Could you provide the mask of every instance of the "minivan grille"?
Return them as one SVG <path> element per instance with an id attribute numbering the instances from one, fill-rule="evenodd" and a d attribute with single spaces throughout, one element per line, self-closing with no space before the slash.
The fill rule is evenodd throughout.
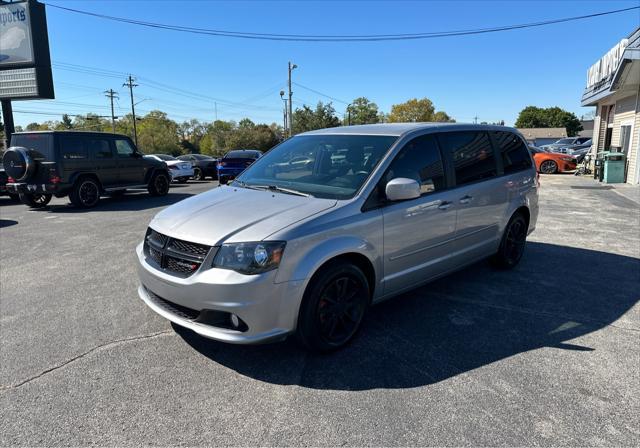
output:
<path id="1" fill-rule="evenodd" d="M 144 244 L 144 251 L 147 258 L 153 262 L 159 268 L 173 275 L 184 278 L 189 276 L 196 272 L 205 260 L 212 246 L 189 242 L 169 237 L 149 228 L 146 234 Z"/>

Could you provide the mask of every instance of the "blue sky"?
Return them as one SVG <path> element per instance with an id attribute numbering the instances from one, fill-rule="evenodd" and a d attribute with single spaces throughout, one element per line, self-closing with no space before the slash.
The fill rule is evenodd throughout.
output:
<path id="1" fill-rule="evenodd" d="M 119 92 L 116 115 L 129 112 L 128 92 L 122 85 L 126 72 L 140 77 L 135 93 L 140 113 L 159 108 L 180 122 L 190 117 L 213 121 L 217 99 L 217 118 L 238 120 L 246 116 L 257 122 L 282 122 L 282 103 L 278 91 L 285 88 L 288 60 L 297 63 L 293 81 L 345 102 L 365 95 L 387 113 L 392 105 L 414 97 L 428 97 L 440 109 L 462 122 L 503 120 L 512 125 L 519 111 L 527 105 L 563 107 L 580 115 L 591 110 L 579 107 L 588 67 L 640 24 L 639 10 L 563 24 L 482 35 L 411 41 L 350 43 L 308 43 L 261 41 L 197 35 L 140 27 L 48 8 L 47 14 L 57 100 L 14 102 L 14 109 L 44 113 L 108 113 L 108 101 L 102 92 L 110 87 Z M 504 1 L 394 2 L 378 1 L 330 2 L 210 1 L 160 1 L 110 0 L 73 1 L 47 0 L 48 3 L 115 16 L 194 27 L 253 32 L 299 34 L 381 34 L 444 31 L 518 24 L 637 6 L 639 1 Z M 330 100 L 313 92 L 294 86 L 294 106 Z M 15 113 L 16 125 L 61 118 L 57 116 Z M 100 69 L 97 75 L 70 70 L 66 63 Z M 334 105 L 341 115 L 347 105 L 334 100 Z M 198 95 L 182 95 L 173 88 L 185 89 Z M 151 81 L 172 87 L 154 88 Z"/>

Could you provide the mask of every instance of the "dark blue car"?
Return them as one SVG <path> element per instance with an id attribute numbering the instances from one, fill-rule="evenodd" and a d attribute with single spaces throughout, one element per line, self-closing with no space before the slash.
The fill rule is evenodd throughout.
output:
<path id="1" fill-rule="evenodd" d="M 222 158 L 218 162 L 218 179 L 220 184 L 227 184 L 229 180 L 233 179 L 243 171 L 262 155 L 262 151 L 247 149 L 240 150 L 234 150 L 229 152 Z"/>

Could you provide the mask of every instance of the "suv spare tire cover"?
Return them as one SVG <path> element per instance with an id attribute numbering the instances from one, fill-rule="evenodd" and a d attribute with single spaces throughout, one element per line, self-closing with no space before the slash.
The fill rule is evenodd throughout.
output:
<path id="1" fill-rule="evenodd" d="M 35 168 L 35 163 L 28 150 L 23 147 L 11 147 L 4 153 L 2 161 L 6 174 L 17 181 L 21 181 L 29 177 L 33 172 Z"/>

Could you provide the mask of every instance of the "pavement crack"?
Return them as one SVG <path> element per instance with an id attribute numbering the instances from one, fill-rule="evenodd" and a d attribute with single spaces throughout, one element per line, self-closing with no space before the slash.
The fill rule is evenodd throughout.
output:
<path id="1" fill-rule="evenodd" d="M 35 375 L 22 380 L 14 384 L 0 386 L 0 391 L 15 389 L 38 379 L 50 373 L 58 370 L 95 352 L 100 351 L 131 342 L 155 338 L 175 333 L 171 330 L 165 330 L 163 331 L 130 337 L 104 343 L 96 346 L 61 363 L 47 369 Z"/>

